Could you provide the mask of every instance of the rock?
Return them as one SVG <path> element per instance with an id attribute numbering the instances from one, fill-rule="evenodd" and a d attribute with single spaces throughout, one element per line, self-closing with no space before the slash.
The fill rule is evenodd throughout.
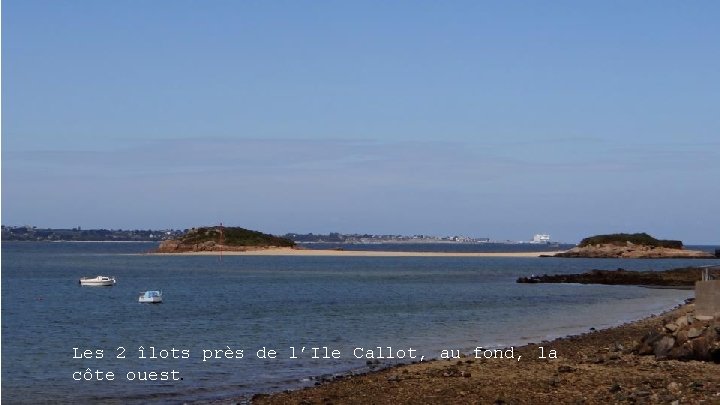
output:
<path id="1" fill-rule="evenodd" d="M 679 346 L 675 346 L 668 355 L 668 358 L 672 359 L 683 360 L 689 360 L 693 359 L 693 351 L 690 343 L 686 343 Z"/>
<path id="2" fill-rule="evenodd" d="M 462 374 L 461 373 L 457 368 L 453 367 L 449 367 L 443 372 L 442 376 L 445 377 L 452 377 L 459 376 Z"/>
<path id="3" fill-rule="evenodd" d="M 617 353 L 611 353 L 606 356 L 607 360 L 618 360 L 622 357 Z"/>
<path id="4" fill-rule="evenodd" d="M 720 320 L 708 321 L 689 313 L 672 321 L 664 320 L 665 325 L 661 331 L 655 330 L 649 332 L 642 338 L 640 342 L 634 345 L 633 353 L 641 355 L 654 354 L 657 359 L 662 360 L 668 359 L 709 361 L 720 363 Z M 611 353 L 604 356 L 606 360 L 613 360 L 617 357 Z M 599 360 L 595 363 L 600 363 L 604 360 Z M 674 333 L 669 331 L 675 329 Z"/>
<path id="5" fill-rule="evenodd" d="M 712 316 L 702 315 L 698 315 L 694 318 L 700 321 L 711 321 L 715 318 Z"/>
<path id="6" fill-rule="evenodd" d="M 567 373 L 574 372 L 575 370 L 575 368 L 566 365 L 562 365 L 558 367 L 557 371 L 560 373 Z"/>
<path id="7" fill-rule="evenodd" d="M 668 391 L 674 394 L 676 394 L 680 393 L 681 389 L 681 385 L 676 382 L 671 382 L 667 387 Z"/>
<path id="8" fill-rule="evenodd" d="M 702 336 L 695 338 L 689 342 L 692 348 L 693 358 L 699 360 L 710 360 L 710 354 L 711 346 L 706 338 Z"/>
<path id="9" fill-rule="evenodd" d="M 650 331 L 642 338 L 636 349 L 637 354 L 642 355 L 646 355 L 653 354 L 654 350 L 654 346 L 656 342 L 660 340 L 664 335 L 656 331 Z"/>
<path id="10" fill-rule="evenodd" d="M 687 385 L 691 388 L 696 389 L 701 389 L 704 387 L 704 383 L 699 381 L 694 381 Z"/>
<path id="11" fill-rule="evenodd" d="M 268 398 L 270 395 L 266 393 L 258 393 L 253 395 L 251 401 L 258 401 L 263 398 Z"/>
<path id="12" fill-rule="evenodd" d="M 695 322 L 696 318 L 693 315 L 693 314 L 688 313 L 686 316 L 687 322 L 690 326 L 691 325 Z"/>
<path id="13" fill-rule="evenodd" d="M 609 390 L 610 393 L 616 393 L 622 390 L 622 387 L 618 384 L 616 383 L 612 385 Z"/>
<path id="14" fill-rule="evenodd" d="M 180 242 L 172 240 L 162 241 L 158 249 L 159 252 L 174 252 L 178 250 L 180 246 Z"/>
<path id="15" fill-rule="evenodd" d="M 622 285 L 647 285 L 670 286 L 694 286 L 696 281 L 701 278 L 701 273 L 700 269 L 691 267 L 686 267 L 660 271 L 592 270 L 584 273 L 574 274 L 563 274 L 522 277 L 518 278 L 515 282 L 522 283 L 570 283 L 593 284 Z M 682 322 L 687 323 L 687 317 L 683 315 L 686 319 Z M 720 270 L 716 273 L 720 274 Z"/>
<path id="16" fill-rule="evenodd" d="M 693 328 L 695 327 L 688 329 L 687 335 L 688 339 L 693 339 L 698 337 L 701 336 L 702 332 L 702 331 L 697 328 Z"/>
<path id="17" fill-rule="evenodd" d="M 706 328 L 702 334 L 709 338 L 708 339 L 717 343 L 720 344 L 720 325 L 716 326 L 713 325 Z"/>
<path id="18" fill-rule="evenodd" d="M 639 245 L 630 245 L 620 246 L 612 244 L 599 244 L 579 247 L 575 247 L 565 252 L 555 254 L 555 257 L 572 257 L 595 258 L 715 258 L 712 254 L 707 252 L 665 247 L 655 247 Z"/>
<path id="19" fill-rule="evenodd" d="M 670 332 L 674 332 L 678 330 L 680 328 L 674 323 L 669 323 L 665 325 L 665 329 L 666 329 Z"/>
<path id="20" fill-rule="evenodd" d="M 716 347 L 718 348 L 713 348 L 709 353 L 709 360 L 717 364 L 720 364 L 720 347 Z"/>
<path id="21" fill-rule="evenodd" d="M 688 341 L 688 331 L 686 330 L 681 330 L 677 332 L 676 337 L 676 345 L 682 345 L 686 342 Z"/>
<path id="22" fill-rule="evenodd" d="M 675 343 L 675 338 L 671 336 L 662 336 L 653 346 L 653 352 L 657 359 L 666 358 L 670 351 L 673 347 Z"/>

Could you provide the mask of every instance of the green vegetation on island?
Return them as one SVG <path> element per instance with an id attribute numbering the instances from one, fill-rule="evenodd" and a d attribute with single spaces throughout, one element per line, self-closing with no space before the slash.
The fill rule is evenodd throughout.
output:
<path id="1" fill-rule="evenodd" d="M 635 245 L 651 246 L 656 247 L 661 247 L 673 249 L 682 249 L 683 245 L 682 241 L 674 240 L 660 240 L 653 237 L 648 234 L 643 232 L 644 233 L 632 233 L 634 234 L 621 233 L 602 235 L 597 235 L 583 239 L 578 246 L 583 247 L 595 245 L 608 245 L 625 246 L 629 242 Z"/>
<path id="2" fill-rule="evenodd" d="M 557 253 L 553 257 L 588 258 L 643 258 L 647 259 L 654 258 L 712 258 L 717 257 L 709 252 L 684 249 L 682 241 L 674 240 L 659 240 L 645 233 L 618 233 L 606 235 L 597 235 L 583 239 L 579 245 L 565 252 Z"/>
<path id="3" fill-rule="evenodd" d="M 271 235 L 239 227 L 207 227 L 193 228 L 175 240 L 185 244 L 203 244 L 207 242 L 214 242 L 215 244 L 232 247 L 239 246 L 243 246 L 262 247 L 266 246 L 281 247 L 292 247 L 296 244 L 291 240 L 286 238 Z"/>
<path id="4" fill-rule="evenodd" d="M 157 253 L 173 253 L 230 250 L 235 251 L 240 251 L 281 247 L 294 247 L 295 243 L 289 239 L 239 227 L 229 227 L 217 226 L 215 227 L 205 227 L 193 228 L 174 239 L 163 241 L 157 249 Z"/>

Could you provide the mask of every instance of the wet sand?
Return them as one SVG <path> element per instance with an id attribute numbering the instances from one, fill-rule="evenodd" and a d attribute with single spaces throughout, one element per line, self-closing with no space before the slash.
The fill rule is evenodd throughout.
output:
<path id="1" fill-rule="evenodd" d="M 268 248 L 264 249 L 237 251 L 205 251 L 174 253 L 148 253 L 154 255 L 168 255 L 201 256 L 209 255 L 214 256 L 224 255 L 251 256 L 322 256 L 345 257 L 539 257 L 542 255 L 552 255 L 560 251 L 546 252 L 509 252 L 505 253 L 497 252 L 409 252 L 383 251 L 363 251 L 341 250 L 324 250 L 281 248 Z"/>
<path id="2" fill-rule="evenodd" d="M 253 397 L 252 404 L 494 404 L 583 403 L 587 404 L 616 403 L 720 403 L 720 364 L 699 362 L 658 361 L 652 356 L 640 356 L 632 353 L 632 349 L 645 333 L 664 324 L 666 318 L 679 316 L 690 310 L 691 306 L 685 305 L 667 313 L 613 328 L 515 348 L 515 356 L 522 356 L 520 361 L 513 359 L 477 359 L 472 355 L 458 359 L 433 361 L 401 366 L 357 376 L 347 376 L 311 388 L 268 395 L 260 394 Z M 540 345 L 547 357 L 552 349 L 557 352 L 557 359 L 540 359 Z"/>

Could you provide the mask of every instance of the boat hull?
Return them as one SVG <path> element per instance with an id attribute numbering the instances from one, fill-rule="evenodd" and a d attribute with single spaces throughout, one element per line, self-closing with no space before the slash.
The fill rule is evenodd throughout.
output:
<path id="1" fill-rule="evenodd" d="M 162 292 L 160 291 L 148 291 L 141 293 L 139 297 L 138 298 L 138 302 L 141 303 L 161 303 L 162 301 Z"/>
<path id="2" fill-rule="evenodd" d="M 116 282 L 114 277 L 99 276 L 94 278 L 80 278 L 79 282 L 81 286 L 113 286 Z"/>

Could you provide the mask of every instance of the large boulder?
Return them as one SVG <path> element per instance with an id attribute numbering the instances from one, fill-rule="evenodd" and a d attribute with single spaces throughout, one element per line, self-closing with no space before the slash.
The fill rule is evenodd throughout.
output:
<path id="1" fill-rule="evenodd" d="M 659 330 L 654 330 L 647 333 L 635 347 L 634 352 L 639 355 L 653 355 L 660 360 L 666 359 L 712 361 L 720 364 L 720 319 L 698 319 L 691 314 L 686 314 L 673 321 L 666 321 L 664 326 Z"/>

